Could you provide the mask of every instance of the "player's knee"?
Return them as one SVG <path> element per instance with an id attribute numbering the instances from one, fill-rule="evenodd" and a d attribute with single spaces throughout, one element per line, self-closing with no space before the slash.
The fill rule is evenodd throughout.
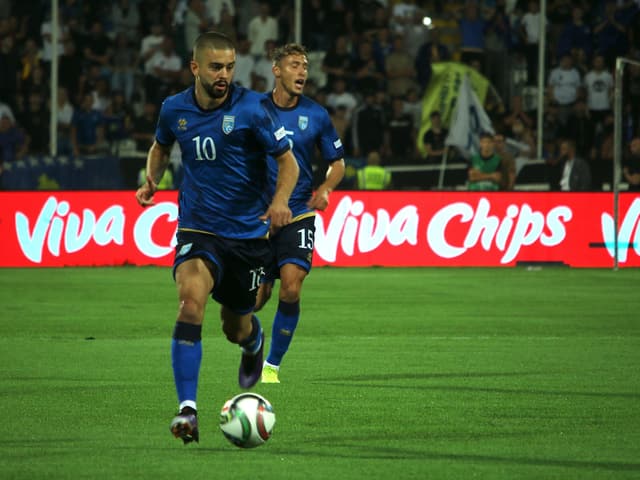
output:
<path id="1" fill-rule="evenodd" d="M 279 299 L 288 303 L 298 302 L 300 299 L 301 290 L 302 286 L 302 282 L 295 281 L 291 282 L 281 282 L 280 290 Z"/>
<path id="2" fill-rule="evenodd" d="M 180 322 L 192 324 L 201 324 L 203 320 L 204 314 L 204 305 L 200 305 L 199 303 L 192 299 L 187 298 L 181 300 L 180 303 L 178 315 L 178 321 Z"/>

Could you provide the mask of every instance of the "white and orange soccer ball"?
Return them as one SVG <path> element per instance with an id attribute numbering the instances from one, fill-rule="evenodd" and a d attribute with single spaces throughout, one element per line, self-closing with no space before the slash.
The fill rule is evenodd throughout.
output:
<path id="1" fill-rule="evenodd" d="M 252 448 L 262 445 L 271 437 L 275 423 L 275 414 L 272 406 L 268 400 L 260 395 L 251 392 L 238 394 L 224 403 L 220 415 L 220 428 L 225 437 L 232 443 L 241 448 Z"/>

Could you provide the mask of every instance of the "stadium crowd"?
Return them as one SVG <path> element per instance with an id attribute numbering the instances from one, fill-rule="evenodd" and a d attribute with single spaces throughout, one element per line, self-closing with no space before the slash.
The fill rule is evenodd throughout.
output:
<path id="1" fill-rule="evenodd" d="M 540 4 L 538 0 L 304 0 L 302 15 L 302 41 L 310 53 L 310 74 L 304 92 L 327 108 L 350 159 L 380 158 L 384 166 L 439 164 L 442 157 L 448 125 L 435 124 L 419 138 L 422 117 L 438 117 L 438 112 L 422 112 L 422 100 L 435 62 L 452 61 L 468 64 L 489 78 L 492 87 L 485 106 L 499 140 L 496 145 L 510 161 L 509 181 L 500 181 L 500 189 L 515 189 L 519 169 L 536 156 L 536 119 Z M 117 154 L 122 145 L 133 145 L 137 152 L 147 151 L 153 139 L 158 108 L 164 98 L 193 84 L 189 67 L 190 47 L 199 33 L 213 29 L 227 34 L 237 42 L 236 82 L 261 92 L 273 88 L 270 53 L 275 46 L 294 40 L 294 1 L 189 0 L 115 0 L 109 3 L 84 0 L 60 0 L 58 46 L 57 142 L 59 155 Z M 618 55 L 640 60 L 640 0 L 547 0 L 543 148 L 548 189 L 566 189 L 562 179 L 562 141 L 572 140 L 576 156 L 585 160 L 590 170 L 590 190 L 601 190 L 612 182 L 614 61 Z M 49 0 L 0 1 L 0 166 L 26 156 L 49 153 L 51 46 L 52 23 Z M 630 146 L 640 135 L 640 67 L 629 66 L 624 79 L 623 143 L 625 154 L 625 178 L 630 188 L 640 188 L 640 165 Z M 131 170 L 131 186 L 137 182 L 137 170 Z"/>

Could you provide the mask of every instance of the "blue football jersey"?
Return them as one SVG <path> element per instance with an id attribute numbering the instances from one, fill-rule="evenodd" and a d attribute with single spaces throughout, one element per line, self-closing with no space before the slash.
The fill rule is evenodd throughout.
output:
<path id="1" fill-rule="evenodd" d="M 268 92 L 266 96 L 277 110 L 280 119 L 284 125 L 287 136 L 299 165 L 299 176 L 297 184 L 290 198 L 289 205 L 294 217 L 312 211 L 306 204 L 312 196 L 313 182 L 313 163 L 317 146 L 324 161 L 329 164 L 344 157 L 344 149 L 326 109 L 308 97 L 300 96 L 296 107 L 286 108 L 277 107 L 273 102 L 272 94 Z M 277 176 L 277 161 L 270 155 L 269 166 L 271 181 L 271 193 L 273 193 Z"/>
<path id="2" fill-rule="evenodd" d="M 178 229 L 206 232 L 229 238 L 242 239 L 264 237 L 268 231 L 268 224 L 258 219 L 267 210 L 271 194 L 268 185 L 267 154 L 277 156 L 290 149 L 285 132 L 272 103 L 263 95 L 241 87 L 232 85 L 227 100 L 214 110 L 205 110 L 197 105 L 193 86 L 168 98 L 162 104 L 156 131 L 156 141 L 163 145 L 170 145 L 177 141 L 180 147 L 184 172 L 184 176 L 179 193 Z"/>

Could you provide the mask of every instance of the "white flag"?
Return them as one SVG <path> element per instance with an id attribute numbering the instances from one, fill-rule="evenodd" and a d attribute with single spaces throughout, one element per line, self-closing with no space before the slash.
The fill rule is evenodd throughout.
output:
<path id="1" fill-rule="evenodd" d="M 454 112 L 449 129 L 449 133 L 445 141 L 446 145 L 455 146 L 467 157 L 479 151 L 479 138 L 481 133 L 486 132 L 493 134 L 494 130 L 492 126 L 491 121 L 483 107 L 476 93 L 471 87 L 469 76 L 465 75 L 461 84 Z"/>

